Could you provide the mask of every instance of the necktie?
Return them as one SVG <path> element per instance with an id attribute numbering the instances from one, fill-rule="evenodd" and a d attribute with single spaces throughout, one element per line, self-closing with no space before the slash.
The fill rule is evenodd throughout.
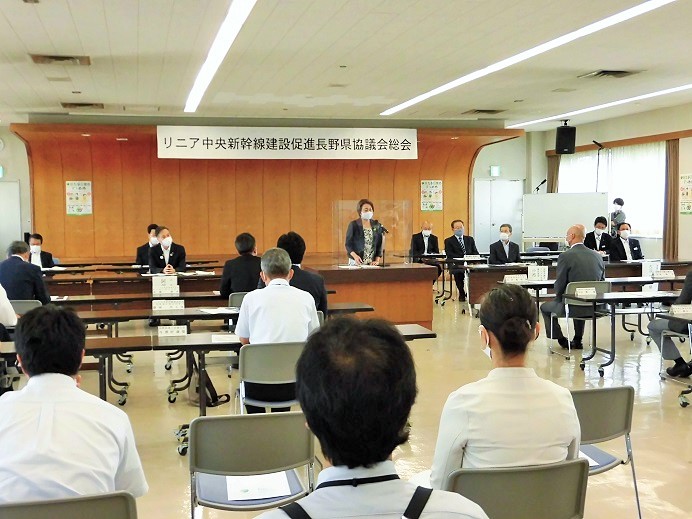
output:
<path id="1" fill-rule="evenodd" d="M 460 244 L 462 252 L 462 256 L 463 254 L 465 257 L 466 252 L 465 247 L 463 241 L 463 237 L 458 237 L 458 240 Z"/>

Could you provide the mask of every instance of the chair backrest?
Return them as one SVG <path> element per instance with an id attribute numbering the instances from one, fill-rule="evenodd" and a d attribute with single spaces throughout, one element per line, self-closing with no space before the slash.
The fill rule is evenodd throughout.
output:
<path id="1" fill-rule="evenodd" d="M 453 472 L 447 477 L 445 489 L 458 493 L 478 504 L 491 519 L 533 519 L 537 518 L 570 519 L 583 517 L 589 467 L 588 462 L 584 459 L 576 459 L 553 464 L 524 467 L 481 469 L 459 469 Z"/>
<path id="2" fill-rule="evenodd" d="M 321 327 L 324 323 L 324 314 L 323 312 L 318 310 L 317 313 L 319 324 Z"/>
<path id="3" fill-rule="evenodd" d="M 54 519 L 58 518 L 85 519 L 97 518 L 102 519 L 137 519 L 137 514 L 135 500 L 133 496 L 125 492 L 115 492 L 106 494 L 75 497 L 57 500 L 35 501 L 23 503 L 15 503 L 0 505 L 0 516 L 4 519 Z"/>
<path id="4" fill-rule="evenodd" d="M 294 343 L 248 344 L 240 348 L 239 365 L 239 373 L 241 381 L 270 384 L 292 383 L 296 381 L 295 370 L 297 361 L 304 348 L 305 342 Z"/>
<path id="5" fill-rule="evenodd" d="M 305 417 L 302 412 L 284 412 L 279 413 L 197 417 L 190 423 L 189 434 L 189 460 L 190 472 L 201 472 L 220 475 L 247 475 L 277 472 L 305 465 L 314 460 L 314 437 L 305 425 Z"/>
<path id="6" fill-rule="evenodd" d="M 23 315 L 27 313 L 35 308 L 42 306 L 41 302 L 37 300 L 9 300 L 16 314 Z"/>
<path id="7" fill-rule="evenodd" d="M 607 281 L 579 281 L 575 282 L 570 282 L 565 289 L 565 294 L 575 294 L 578 288 L 594 288 L 597 294 L 603 294 L 611 291 L 611 283 Z M 590 302 L 578 301 L 567 299 L 564 302 L 570 306 L 579 306 L 592 307 L 593 303 Z"/>
<path id="8" fill-rule="evenodd" d="M 231 307 L 240 307 L 244 298 L 249 292 L 234 292 L 236 293 L 231 293 L 229 296 L 229 301 L 228 306 Z"/>
<path id="9" fill-rule="evenodd" d="M 526 252 L 530 253 L 533 252 L 549 252 L 550 248 L 542 246 L 534 246 L 527 248 Z"/>
<path id="10" fill-rule="evenodd" d="M 634 399 L 634 389 L 630 386 L 613 387 L 579 390 L 571 391 L 581 428 L 581 443 L 588 444 L 603 442 L 629 433 L 631 429 Z"/>

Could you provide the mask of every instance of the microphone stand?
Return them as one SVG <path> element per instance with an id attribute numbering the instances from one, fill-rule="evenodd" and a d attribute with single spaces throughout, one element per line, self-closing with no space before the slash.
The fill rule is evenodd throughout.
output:
<path id="1" fill-rule="evenodd" d="M 386 242 L 386 235 L 383 231 L 382 236 L 382 261 L 381 266 L 383 269 L 386 265 L 385 260 L 386 248 L 385 249 Z"/>

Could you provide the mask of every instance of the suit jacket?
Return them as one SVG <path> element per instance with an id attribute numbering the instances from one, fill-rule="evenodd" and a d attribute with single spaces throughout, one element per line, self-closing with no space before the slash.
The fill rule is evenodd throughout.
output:
<path id="1" fill-rule="evenodd" d="M 617 236 L 612 238 L 609 250 L 609 255 L 610 261 L 623 261 L 627 260 L 626 252 L 619 236 Z M 632 257 L 633 260 L 645 259 L 644 258 L 639 241 L 630 237 L 628 240 Z"/>
<path id="2" fill-rule="evenodd" d="M 293 263 L 292 268 L 294 272 L 289 284 L 294 287 L 305 291 L 311 294 L 315 302 L 316 310 L 321 311 L 326 320 L 328 309 L 326 288 L 323 277 L 315 273 L 304 270 L 299 266 Z M 260 279 L 257 288 L 265 288 L 264 282 Z"/>
<path id="3" fill-rule="evenodd" d="M 40 254 L 41 267 L 44 268 L 51 268 L 55 266 L 53 259 L 53 257 L 51 253 L 45 251 L 41 251 Z"/>
<path id="4" fill-rule="evenodd" d="M 185 248 L 181 245 L 174 243 L 172 243 L 170 247 L 169 263 L 177 272 L 186 271 L 186 255 Z M 148 262 L 151 273 L 161 273 L 166 266 L 165 258 L 164 258 L 162 246 L 159 244 L 149 249 L 149 260 Z"/>
<path id="5" fill-rule="evenodd" d="M 428 239 L 428 246 L 426 251 L 423 234 L 419 232 L 420 233 L 413 234 L 411 239 L 410 254 L 413 256 L 421 256 L 426 253 L 439 254 L 439 248 L 438 237 L 431 234 Z M 421 258 L 414 258 L 414 261 L 418 262 L 422 262 Z"/>
<path id="6" fill-rule="evenodd" d="M 445 239 L 444 244 L 445 255 L 449 259 L 456 257 L 462 257 L 465 255 L 462 251 L 461 246 L 456 236 L 453 235 Z M 467 254 L 472 255 L 478 255 L 479 253 L 476 247 L 473 237 L 465 235 L 464 234 L 463 239 L 464 246 Z"/>
<path id="7" fill-rule="evenodd" d="M 589 249 L 607 252 L 609 251 L 613 238 L 605 232 L 601 233 L 600 245 L 597 249 L 596 245 L 596 241 L 595 232 L 591 231 L 585 235 L 584 245 Z"/>
<path id="8" fill-rule="evenodd" d="M 238 292 L 249 292 L 256 289 L 260 281 L 261 261 L 260 257 L 249 254 L 243 254 L 236 258 L 227 261 L 224 266 L 220 288 L 222 298 L 228 298 L 231 293 Z"/>
<path id="9" fill-rule="evenodd" d="M 0 263 L 0 283 L 5 289 L 9 300 L 39 300 L 44 305 L 50 303 L 50 296 L 43 280 L 41 270 L 38 266 L 25 262 L 21 257 L 13 256 Z"/>
<path id="10" fill-rule="evenodd" d="M 605 267 L 603 259 L 599 253 L 585 247 L 582 243 L 573 245 L 573 246 L 558 256 L 556 278 L 554 286 L 556 297 L 555 302 L 562 302 L 562 297 L 565 292 L 567 286 L 570 282 L 583 281 L 601 281 L 605 279 Z M 579 312 L 571 312 L 576 316 Z M 590 307 L 587 312 L 593 312 Z"/>
<path id="11" fill-rule="evenodd" d="M 136 258 L 134 264 L 138 265 L 147 266 L 149 265 L 149 251 L 150 247 L 149 243 L 145 243 L 143 246 L 137 247 L 136 252 Z"/>
<path id="12" fill-rule="evenodd" d="M 346 234 L 345 247 L 350 259 L 350 253 L 355 252 L 362 258 L 364 251 L 364 233 L 362 221 L 360 218 L 350 222 Z M 371 220 L 371 226 L 373 230 L 374 246 L 374 254 L 373 258 L 382 256 L 383 235 L 380 224 L 377 220 Z"/>
<path id="13" fill-rule="evenodd" d="M 673 304 L 692 304 L 692 269 L 687 274 L 684 283 L 684 285 L 679 296 Z M 668 323 L 669 328 L 674 331 L 680 333 L 684 333 L 688 332 L 688 327 L 687 323 L 670 320 Z"/>
<path id="14" fill-rule="evenodd" d="M 519 247 L 516 243 L 509 241 L 509 255 L 507 255 L 500 239 L 496 242 L 491 244 L 489 248 L 490 252 L 488 263 L 492 265 L 496 265 L 510 263 L 516 263 L 520 262 L 520 252 Z"/>

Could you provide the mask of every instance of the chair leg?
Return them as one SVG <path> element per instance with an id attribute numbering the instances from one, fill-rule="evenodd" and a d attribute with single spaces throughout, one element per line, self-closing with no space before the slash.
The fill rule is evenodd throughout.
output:
<path id="1" fill-rule="evenodd" d="M 642 517 L 639 495 L 634 462 L 630 436 L 627 433 L 625 436 L 626 448 L 628 456 L 628 461 L 631 466 L 634 488 L 637 507 L 638 513 L 638 518 L 641 519 Z"/>

